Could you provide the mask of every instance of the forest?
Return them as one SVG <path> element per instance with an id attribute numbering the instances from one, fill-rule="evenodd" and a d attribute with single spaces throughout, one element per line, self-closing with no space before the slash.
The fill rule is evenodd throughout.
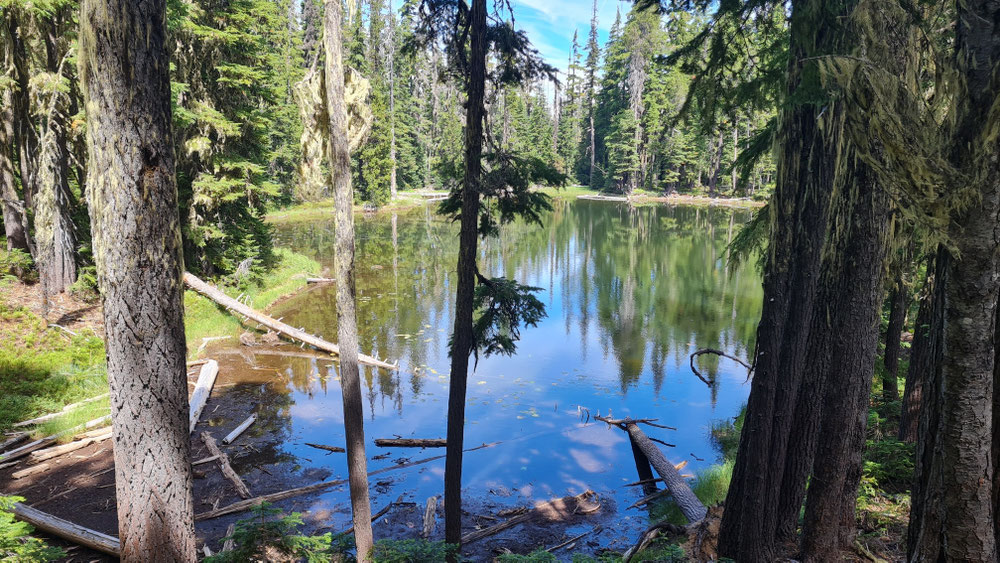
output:
<path id="1" fill-rule="evenodd" d="M 1000 3 L 993 0 L 592 0 L 0 0 L 0 207 L 0 559 L 15 561 L 809 561 L 997 561 L 1000 556 L 1000 228 Z"/>

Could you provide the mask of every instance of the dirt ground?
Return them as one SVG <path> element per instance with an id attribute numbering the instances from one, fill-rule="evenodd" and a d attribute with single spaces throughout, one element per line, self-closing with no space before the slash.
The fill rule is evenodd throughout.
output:
<path id="1" fill-rule="evenodd" d="M 47 313 L 39 284 L 26 284 L 19 282 L 13 282 L 0 287 L 0 299 L 13 306 L 23 306 L 35 314 L 44 318 L 50 323 L 75 332 L 88 328 L 92 329 L 103 338 L 104 332 L 103 316 L 99 301 L 95 299 L 83 299 L 69 292 L 58 294 L 49 298 Z"/>

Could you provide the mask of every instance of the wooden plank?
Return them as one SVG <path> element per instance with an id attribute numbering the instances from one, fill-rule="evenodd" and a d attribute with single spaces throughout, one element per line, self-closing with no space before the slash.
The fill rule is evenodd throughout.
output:
<path id="1" fill-rule="evenodd" d="M 286 336 L 332 354 L 340 355 L 339 347 L 334 344 L 283 323 L 248 306 L 228 296 L 223 292 L 201 280 L 189 272 L 185 272 L 183 276 L 184 283 L 190 288 L 237 314 L 243 316 Z M 398 370 L 398 366 L 359 353 L 359 362 L 374 366 L 392 370 Z"/>
<path id="2" fill-rule="evenodd" d="M 218 361 L 210 360 L 201 366 L 196 385 L 190 400 L 190 428 L 189 433 L 193 433 L 213 388 L 219 371 Z"/>
<path id="3" fill-rule="evenodd" d="M 16 518 L 30 524 L 39 531 L 45 532 L 97 551 L 119 557 L 120 553 L 119 539 L 59 518 L 17 502 L 12 509 Z"/>
<path id="4" fill-rule="evenodd" d="M 230 444 L 234 441 L 244 432 L 257 420 L 257 414 L 253 414 L 249 417 L 222 440 L 223 444 Z"/>
<path id="5" fill-rule="evenodd" d="M 221 469 L 224 476 L 232 482 L 241 498 L 246 499 L 250 498 L 251 494 L 247 486 L 231 466 L 227 455 L 219 449 L 214 438 L 207 432 L 202 432 L 201 437 L 202 441 L 204 442 L 210 453 L 217 457 Z"/>

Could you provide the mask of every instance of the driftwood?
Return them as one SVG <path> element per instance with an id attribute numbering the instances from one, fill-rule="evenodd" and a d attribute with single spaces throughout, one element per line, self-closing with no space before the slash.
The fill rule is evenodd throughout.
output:
<path id="1" fill-rule="evenodd" d="M 208 432 L 204 432 L 200 435 L 203 442 L 204 442 L 210 453 L 217 457 L 220 468 L 224 476 L 232 482 L 241 498 L 246 499 L 250 498 L 251 494 L 247 486 L 239 476 L 232 468 L 229 461 L 228 456 L 219 449 L 214 438 Z"/>
<path id="2" fill-rule="evenodd" d="M 265 502 L 274 502 L 310 493 L 345 484 L 349 481 L 345 479 L 323 482 L 260 496 L 254 498 L 236 502 L 227 506 L 200 513 L 195 515 L 195 522 L 249 510 Z M 368 472 L 368 477 L 392 471 L 428 463 L 445 458 L 445 454 L 388 467 Z M 468 452 L 488 448 L 499 444 L 499 442 L 490 443 L 464 450 Z"/>
<path id="3" fill-rule="evenodd" d="M 222 440 L 223 444 L 230 444 L 234 441 L 244 432 L 257 420 L 257 414 L 253 414 L 237 427 Z"/>
<path id="4" fill-rule="evenodd" d="M 45 532 L 97 551 L 115 556 L 120 556 L 120 544 L 117 538 L 84 527 L 56 517 L 31 507 L 16 502 L 13 508 L 13 512 L 16 518 L 30 524 L 39 531 Z"/>
<path id="5" fill-rule="evenodd" d="M 107 415 L 90 421 L 84 424 L 58 433 L 52 436 L 45 437 L 20 447 L 0 456 L 0 461 L 5 462 L 11 462 L 27 455 L 34 451 L 41 449 L 55 443 L 60 437 L 73 434 L 77 432 L 81 429 L 90 429 L 102 425 L 111 419 L 110 415 Z M 10 467 L 14 463 L 3 463 L 0 468 Z"/>
<path id="6" fill-rule="evenodd" d="M 87 399 L 65 406 L 59 411 L 13 424 L 12 426 L 16 428 L 35 425 L 55 419 L 64 415 L 76 408 L 82 405 L 97 401 L 109 397 L 109 392 L 104 394 Z"/>
<path id="7" fill-rule="evenodd" d="M 226 538 L 223 544 L 221 552 L 228 552 L 233 550 L 235 546 L 234 541 L 232 537 L 235 532 L 235 523 L 231 523 L 228 527 L 226 533 Z"/>
<path id="8" fill-rule="evenodd" d="M 717 349 L 709 348 L 704 348 L 696 351 L 690 355 L 690 366 L 694 374 L 706 384 L 711 387 L 712 383 L 697 369 L 695 359 L 699 356 L 705 354 L 712 354 L 728 358 L 735 361 L 748 369 L 748 373 L 753 371 L 753 367 L 744 361 L 736 357 Z"/>
<path id="9" fill-rule="evenodd" d="M 218 363 L 214 360 L 210 360 L 202 365 L 196 385 L 190 400 L 190 416 L 189 433 L 193 433 L 209 397 L 217 377 L 219 370 Z"/>
<path id="10" fill-rule="evenodd" d="M 183 276 L 184 283 L 190 288 L 237 314 L 250 319 L 276 332 L 329 353 L 339 355 L 340 351 L 338 346 L 301 330 L 292 327 L 258 311 L 228 296 L 223 292 L 201 280 L 189 272 L 185 272 Z M 360 363 L 393 370 L 398 370 L 398 366 L 359 353 L 358 359 Z"/>
<path id="11" fill-rule="evenodd" d="M 330 453 L 344 453 L 347 451 L 341 447 L 324 445 L 320 444 L 306 443 L 304 444 L 310 447 L 327 451 Z"/>
<path id="12" fill-rule="evenodd" d="M 619 427 L 627 432 L 634 443 L 640 449 L 663 480 L 664 483 L 684 515 L 691 523 L 703 519 L 708 510 L 694 494 L 674 465 L 667 461 L 663 454 L 638 426 L 639 421 L 630 419 L 616 420 L 605 417 L 598 416 L 597 419 Z"/>
<path id="13" fill-rule="evenodd" d="M 197 460 L 192 462 L 192 466 L 195 466 L 211 462 L 220 458 L 216 454 L 208 457 Z"/>
<path id="14" fill-rule="evenodd" d="M 422 537 L 425 539 L 429 538 L 433 532 L 435 525 L 435 512 L 437 505 L 438 499 L 436 496 L 428 497 L 424 515 L 422 533 Z"/>
<path id="15" fill-rule="evenodd" d="M 391 439 L 375 439 L 375 445 L 379 447 L 410 447 L 429 448 L 446 447 L 446 439 L 417 439 L 393 438 Z"/>
<path id="16" fill-rule="evenodd" d="M 35 451 L 29 454 L 27 461 L 34 463 L 39 463 L 65 454 L 105 440 L 111 437 L 111 432 L 107 431 L 95 436 L 91 436 L 65 444 Z M 18 479 L 48 469 L 46 466 L 37 465 L 30 468 L 12 473 L 11 478 Z"/>
<path id="17" fill-rule="evenodd" d="M 465 545 L 493 535 L 522 523 L 535 519 L 546 521 L 560 521 L 577 514 L 590 514 L 600 509 L 600 505 L 596 500 L 597 494 L 589 490 L 579 495 L 566 497 L 536 504 L 532 509 L 512 517 L 501 523 L 484 529 L 471 532 L 462 537 L 461 543 Z"/>
<path id="18" fill-rule="evenodd" d="M 623 563 L 629 563 L 636 555 L 647 547 L 658 537 L 664 532 L 677 536 L 686 535 L 688 531 L 687 527 L 680 526 L 666 522 L 660 522 L 651 526 L 645 530 L 636 544 L 624 553 L 622 559 Z"/>
<path id="19" fill-rule="evenodd" d="M 311 284 L 334 283 L 336 280 L 332 278 L 314 277 L 309 277 L 305 279 L 308 284 Z"/>

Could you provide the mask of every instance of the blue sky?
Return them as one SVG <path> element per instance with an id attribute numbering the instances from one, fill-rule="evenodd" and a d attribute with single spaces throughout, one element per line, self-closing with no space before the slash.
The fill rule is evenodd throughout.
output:
<path id="1" fill-rule="evenodd" d="M 592 0 L 512 0 L 516 27 L 526 32 L 535 47 L 549 63 L 563 71 L 566 69 L 574 31 L 578 31 L 581 49 L 585 48 L 589 30 L 592 6 Z M 603 47 L 619 6 L 626 12 L 631 3 L 618 0 L 597 0 L 599 33 L 601 46 Z"/>

